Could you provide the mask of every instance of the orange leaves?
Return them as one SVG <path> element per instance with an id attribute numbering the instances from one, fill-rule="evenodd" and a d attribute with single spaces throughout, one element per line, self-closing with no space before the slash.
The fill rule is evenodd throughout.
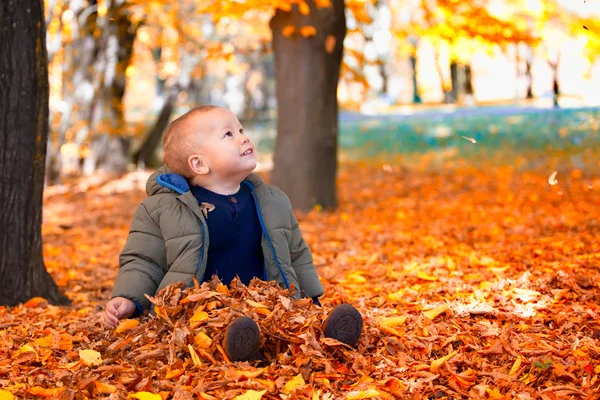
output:
<path id="1" fill-rule="evenodd" d="M 58 333 L 54 335 L 49 335 L 39 338 L 34 341 L 34 344 L 40 347 L 44 347 L 66 351 L 70 351 L 73 347 L 73 341 L 71 336 L 65 333 L 58 335 Z"/>
<path id="2" fill-rule="evenodd" d="M 444 312 L 449 308 L 448 304 L 446 304 L 427 311 L 422 312 L 424 316 L 431 320 L 435 319 L 437 316 Z"/>
<path id="3" fill-rule="evenodd" d="M 15 399 L 12 393 L 11 392 L 6 390 L 0 389 L 0 400 L 13 400 Z"/>
<path id="4" fill-rule="evenodd" d="M 101 364 L 102 362 L 102 358 L 99 352 L 89 349 L 85 349 L 83 350 L 79 350 L 79 355 L 81 360 L 85 365 L 90 366 L 96 366 Z"/>
<path id="5" fill-rule="evenodd" d="M 121 333 L 136 327 L 139 325 L 139 320 L 129 319 L 125 319 L 121 321 L 117 327 L 114 332 L 117 333 Z"/>
<path id="6" fill-rule="evenodd" d="M 284 387 L 283 392 L 287 394 L 299 389 L 303 387 L 307 384 L 306 383 L 302 375 L 298 374 L 287 382 L 286 383 Z"/>

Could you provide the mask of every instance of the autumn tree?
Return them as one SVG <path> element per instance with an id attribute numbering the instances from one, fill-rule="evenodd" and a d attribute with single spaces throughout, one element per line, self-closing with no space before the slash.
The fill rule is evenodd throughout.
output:
<path id="1" fill-rule="evenodd" d="M 275 148 L 272 182 L 287 193 L 294 207 L 301 210 L 309 210 L 316 205 L 331 209 L 337 206 L 336 189 L 338 135 L 338 110 L 337 89 L 343 52 L 343 42 L 347 32 L 344 0 L 300 0 L 278 1 L 258 0 L 241 3 L 236 1 L 201 1 L 201 8 L 218 20 L 224 17 L 238 18 L 251 11 L 261 10 L 273 14 L 270 23 L 275 64 L 277 108 L 277 136 Z"/>
<path id="2" fill-rule="evenodd" d="M 0 226 L 0 275 L 0 304 L 15 305 L 35 296 L 43 297 L 52 302 L 63 304 L 69 301 L 59 291 L 54 281 L 45 268 L 43 260 L 41 234 L 42 210 L 42 199 L 48 130 L 49 98 L 48 67 L 43 0 L 21 0 L 0 3 L 0 47 L 3 55 L 0 59 L 0 140 L 2 144 L 0 151 Z"/>

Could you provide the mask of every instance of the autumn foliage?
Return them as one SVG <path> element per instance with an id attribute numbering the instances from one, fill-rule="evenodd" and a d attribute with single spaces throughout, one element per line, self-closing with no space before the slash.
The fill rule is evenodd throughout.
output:
<path id="1" fill-rule="evenodd" d="M 184 291 L 174 285 L 153 298 L 157 316 L 125 321 L 113 332 L 102 327 L 98 317 L 116 274 L 116 258 L 128 231 L 133 206 L 145 195 L 141 189 L 130 190 L 123 181 L 96 188 L 73 187 L 68 194 L 48 193 L 45 210 L 45 260 L 52 274 L 73 301 L 73 307 L 55 307 L 38 298 L 16 308 L 0 308 L 0 399 L 20 398 L 205 399 L 343 399 L 446 398 L 505 399 L 520 397 L 596 399 L 600 384 L 599 263 L 600 259 L 598 208 L 600 182 L 577 170 L 552 175 L 518 171 L 511 167 L 493 168 L 457 167 L 435 172 L 397 166 L 371 167 L 346 164 L 341 172 L 341 206 L 335 214 L 316 210 L 300 217 L 304 234 L 315 255 L 315 261 L 326 288 L 322 310 L 308 300 L 292 301 L 285 290 L 257 280 L 248 288 L 236 284 L 228 288 L 215 281 Z M 260 325 L 266 362 L 230 363 L 221 348 L 224 327 L 233 317 L 244 314 L 255 318 Z M 321 335 L 321 322 L 337 303 L 351 302 L 364 314 L 365 330 L 355 350 Z"/>

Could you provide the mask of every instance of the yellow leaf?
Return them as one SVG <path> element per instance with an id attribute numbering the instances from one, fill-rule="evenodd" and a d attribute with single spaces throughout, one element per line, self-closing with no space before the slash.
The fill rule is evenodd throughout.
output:
<path id="1" fill-rule="evenodd" d="M 347 276 L 346 281 L 350 283 L 356 283 L 358 284 L 367 283 L 367 279 L 359 273 L 352 273 Z"/>
<path id="2" fill-rule="evenodd" d="M 392 327 L 399 326 L 404 324 L 408 317 L 406 316 L 394 316 L 396 317 L 392 317 L 382 318 L 380 324 L 385 326 L 388 327 Z"/>
<path id="3" fill-rule="evenodd" d="M 139 324 L 139 320 L 135 319 L 125 319 L 120 322 L 120 323 L 114 332 L 116 333 L 120 333 L 129 330 L 138 326 Z"/>
<path id="4" fill-rule="evenodd" d="M 64 388 L 44 388 L 39 386 L 35 386 L 28 389 L 28 392 L 34 396 L 55 399 L 59 397 Z"/>
<path id="5" fill-rule="evenodd" d="M 367 399 L 379 396 L 382 394 L 380 392 L 374 389 L 369 389 L 365 391 L 355 391 L 351 392 L 346 396 L 346 400 L 354 400 Z"/>
<path id="6" fill-rule="evenodd" d="M 12 393 L 6 390 L 4 390 L 0 389 L 0 400 L 14 400 L 14 397 Z"/>
<path id="7" fill-rule="evenodd" d="M 509 376 L 515 375 L 517 373 L 522 361 L 520 357 L 518 357 L 513 364 L 509 373 Z"/>
<path id="8" fill-rule="evenodd" d="M 286 25 L 288 26 L 284 27 L 282 32 L 285 37 L 289 37 L 295 32 L 296 28 L 292 25 Z"/>
<path id="9" fill-rule="evenodd" d="M 216 289 L 217 292 L 227 295 L 228 293 L 228 287 L 225 285 L 221 284 L 220 283 Z"/>
<path id="10" fill-rule="evenodd" d="M 244 394 L 236 396 L 233 400 L 260 400 L 262 397 L 267 391 L 268 390 L 258 391 L 253 390 L 249 390 L 244 393 Z"/>
<path id="11" fill-rule="evenodd" d="M 439 315 L 448 309 L 448 305 L 446 304 L 441 306 L 440 306 L 428 311 L 424 312 L 423 311 L 423 315 L 429 319 L 433 320 L 434 319 Z"/>
<path id="12" fill-rule="evenodd" d="M 251 306 L 258 308 L 267 308 L 269 307 L 261 303 L 250 300 L 246 300 L 246 303 L 250 305 Z"/>
<path id="13" fill-rule="evenodd" d="M 597 365 L 594 369 L 594 373 L 599 374 L 600 374 L 600 365 Z"/>
<path id="14" fill-rule="evenodd" d="M 190 319 L 190 323 L 200 322 L 205 320 L 208 319 L 209 315 L 208 313 L 204 311 L 199 307 L 195 310 L 195 311 L 193 316 Z"/>
<path id="15" fill-rule="evenodd" d="M 310 9 L 308 5 L 305 1 L 301 1 L 298 5 L 300 13 L 304 15 L 308 15 L 310 13 Z"/>
<path id="16" fill-rule="evenodd" d="M 438 369 L 446 362 L 456 355 L 458 353 L 458 349 L 449 354 L 436 360 L 432 361 L 430 368 L 431 372 L 434 372 Z"/>
<path id="17" fill-rule="evenodd" d="M 134 398 L 140 400 L 162 400 L 162 398 L 159 394 L 155 394 L 150 392 L 141 391 L 143 392 L 138 392 L 134 394 L 130 394 L 127 398 Z"/>
<path id="18" fill-rule="evenodd" d="M 306 385 L 306 384 L 303 378 L 302 374 L 298 374 L 293 378 L 286 383 L 284 387 L 283 392 L 287 394 L 300 388 Z"/>
<path id="19" fill-rule="evenodd" d="M 195 366 L 198 366 L 202 364 L 200 359 L 197 353 L 193 347 L 191 346 L 193 345 L 188 344 L 188 348 L 193 362 Z"/>
<path id="20" fill-rule="evenodd" d="M 421 271 L 418 271 L 417 273 L 417 277 L 420 279 L 430 281 L 437 281 L 438 279 L 437 277 L 430 275 L 427 274 Z"/>
<path id="21" fill-rule="evenodd" d="M 195 337 L 194 340 L 195 344 L 200 348 L 204 348 L 202 349 L 209 348 L 212 344 L 212 339 L 207 335 L 203 332 L 199 332 Z"/>
<path id="22" fill-rule="evenodd" d="M 100 353 L 94 350 L 86 349 L 84 350 L 79 350 L 79 355 L 81 359 L 86 365 L 90 366 L 99 365 L 102 363 L 102 359 Z"/>
<path id="23" fill-rule="evenodd" d="M 308 37 L 316 35 L 316 29 L 312 26 L 305 26 L 300 29 L 301 36 Z"/>
<path id="24" fill-rule="evenodd" d="M 98 381 L 95 381 L 94 383 L 96 391 L 99 393 L 104 394 L 108 394 L 113 393 L 116 391 L 116 387 L 112 385 Z"/>

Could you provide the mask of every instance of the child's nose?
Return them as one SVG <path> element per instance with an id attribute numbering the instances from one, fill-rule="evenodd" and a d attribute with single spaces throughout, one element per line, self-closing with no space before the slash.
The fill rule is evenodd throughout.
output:
<path id="1" fill-rule="evenodd" d="M 244 144 L 248 142 L 249 142 L 249 138 L 247 136 L 243 135 L 241 137 L 241 143 Z"/>

